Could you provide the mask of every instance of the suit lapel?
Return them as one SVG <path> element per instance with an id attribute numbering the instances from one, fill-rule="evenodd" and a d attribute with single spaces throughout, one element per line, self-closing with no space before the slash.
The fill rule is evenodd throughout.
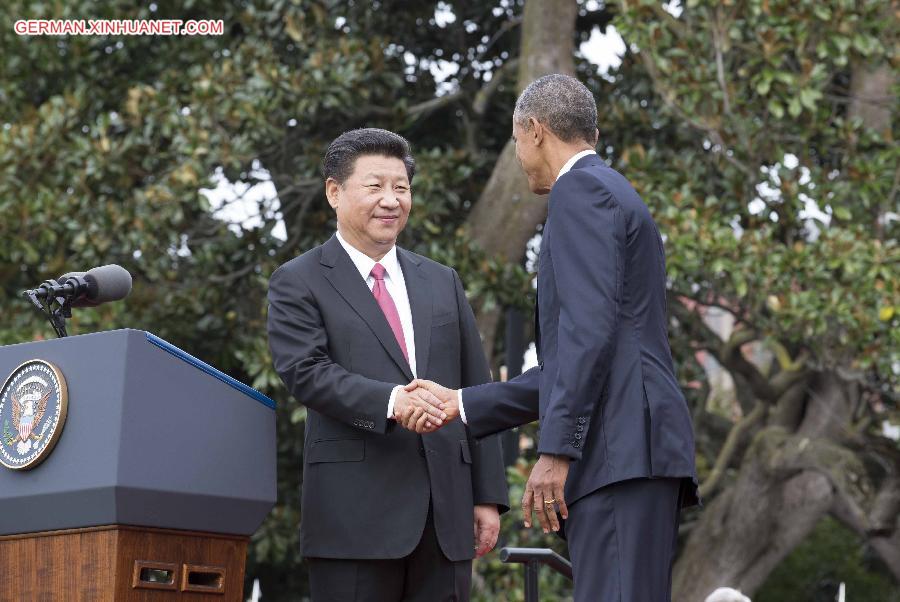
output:
<path id="1" fill-rule="evenodd" d="M 367 324 L 388 354 L 409 379 L 413 379 L 410 367 L 403 355 L 402 351 L 382 311 L 368 287 L 350 258 L 341 246 L 339 241 L 333 236 L 323 247 L 320 263 L 327 268 L 324 275 L 344 299 Z"/>
<path id="2" fill-rule="evenodd" d="M 430 280 L 421 263 L 421 259 L 406 251 L 398 248 L 398 259 L 403 272 L 411 308 L 416 352 L 416 373 L 421 378 L 426 378 L 430 347 L 430 340 L 433 306 L 433 295 Z"/>

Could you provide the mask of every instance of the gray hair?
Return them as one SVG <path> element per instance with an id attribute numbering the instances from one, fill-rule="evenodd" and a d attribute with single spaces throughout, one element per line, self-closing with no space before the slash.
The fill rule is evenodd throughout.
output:
<path id="1" fill-rule="evenodd" d="M 542 77 L 529 84 L 517 100 L 514 112 L 514 121 L 523 127 L 527 127 L 529 118 L 533 118 L 546 127 L 564 142 L 584 141 L 593 145 L 595 141 L 597 122 L 597 111 L 596 102 L 589 89 L 576 78 L 562 74 L 551 74 Z"/>
<path id="2" fill-rule="evenodd" d="M 705 600 L 705 602 L 751 602 L 750 598 L 744 595 L 738 590 L 726 587 L 720 587 L 711 593 Z"/>

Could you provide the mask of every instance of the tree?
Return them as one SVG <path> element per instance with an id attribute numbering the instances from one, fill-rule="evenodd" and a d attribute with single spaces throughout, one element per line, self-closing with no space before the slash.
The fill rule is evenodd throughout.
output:
<path id="1" fill-rule="evenodd" d="M 655 3 L 624 1 L 618 23 L 627 41 L 636 44 L 651 95 L 643 112 L 658 135 L 621 152 L 619 161 L 651 205 L 667 239 L 671 285 L 670 312 L 677 322 L 672 340 L 689 339 L 688 350 L 706 350 L 733 376 L 743 417 L 731 427 L 701 488 L 708 500 L 692 529 L 675 571 L 676 600 L 697 600 L 722 583 L 753 593 L 774 567 L 829 513 L 866 538 L 900 580 L 900 534 L 896 523 L 900 502 L 898 445 L 881 435 L 881 421 L 896 412 L 898 347 L 897 308 L 900 290 L 891 274 L 899 258 L 896 236 L 897 150 L 893 143 L 893 84 L 887 71 L 893 48 L 882 43 L 888 21 L 883 3 L 811 2 L 688 2 L 680 16 L 672 16 Z M 736 325 L 727 340 L 708 326 L 701 313 L 713 306 L 732 316 Z M 754 343 L 768 350 L 772 361 L 751 362 L 747 347 Z"/>
<path id="2" fill-rule="evenodd" d="M 70 333 L 126 326 L 151 330 L 278 400 L 279 502 L 252 545 L 248 574 L 262 577 L 267 599 L 294 599 L 305 587 L 296 538 L 304 408 L 288 397 L 272 368 L 265 336 L 265 293 L 268 276 L 277 265 L 327 239 L 334 231 L 334 216 L 324 200 L 318 162 L 329 141 L 342 130 L 373 124 L 402 132 L 413 140 L 421 172 L 415 181 L 417 205 L 403 244 L 457 267 L 472 293 L 500 305 L 528 304 L 529 278 L 523 268 L 490 258 L 470 245 L 460 229 L 499 147 L 508 139 L 508 118 L 498 127 L 489 115 L 508 110 L 501 77 L 488 81 L 516 51 L 520 6 L 459 8 L 452 23 L 437 22 L 434 2 L 384 2 L 376 6 L 307 1 L 158 3 L 136 8 L 132 2 L 6 3 L 0 10 L 4 59 L 0 69 L 0 215 L 4 323 L 0 328 L 0 343 L 50 337 L 48 325 L 17 295 L 21 290 L 63 272 L 115 261 L 134 274 L 135 287 L 127 302 L 75 313 Z M 19 37 L 12 28 L 14 20 L 53 18 L 222 18 L 226 35 L 213 37 Z M 271 184 L 275 193 L 255 201 L 259 214 L 249 222 L 226 223 L 201 191 L 224 180 L 243 185 Z M 457 90 L 436 98 L 431 65 L 444 59 L 459 66 Z M 467 122 L 463 111 L 480 117 Z M 238 197 L 226 205 L 247 204 Z"/>
<path id="3" fill-rule="evenodd" d="M 325 202 L 317 163 L 330 140 L 344 129 L 368 125 L 392 128 L 412 140 L 420 168 L 414 182 L 415 207 L 402 243 L 459 269 L 474 304 L 495 368 L 500 360 L 499 307 L 532 308 L 531 277 L 523 267 L 526 243 L 539 231 L 547 199 L 526 195 L 508 143 L 515 95 L 533 78 L 555 69 L 577 74 L 600 101 L 601 155 L 635 183 L 666 235 L 670 282 L 671 341 L 695 419 L 707 507 L 686 521 L 687 543 L 675 573 L 679 599 L 699 599 L 721 580 L 749 591 L 828 513 L 865 538 L 898 576 L 898 447 L 880 434 L 880 421 L 897 415 L 900 294 L 896 279 L 898 178 L 891 46 L 883 42 L 890 23 L 879 3 L 837 0 L 689 2 L 676 17 L 656 2 L 625 1 L 596 8 L 561 0 L 445 4 L 425 0 L 339 3 L 305 0 L 223 3 L 195 0 L 177 7 L 108 2 L 30 3 L 1 7 L 0 71 L 0 271 L 5 293 L 0 343 L 49 337 L 49 329 L 16 294 L 49 276 L 102 263 L 120 262 L 136 276 L 129 301 L 77 313 L 73 332 L 125 326 L 150 329 L 278 401 L 279 502 L 252 544 L 248 574 L 261 577 L 266 600 L 293 599 L 306 588 L 296 538 L 305 409 L 287 396 L 270 363 L 265 334 L 265 289 L 274 267 L 326 239 L 334 230 L 333 214 Z M 223 18 L 226 35 L 214 37 L 18 37 L 10 23 L 23 18 Z M 617 70 L 604 77 L 574 51 L 577 42 L 612 19 L 631 47 Z M 243 186 L 267 184 L 275 192 L 249 203 L 259 210 L 255 220 L 227 224 L 201 191 L 224 180 Z M 708 352 L 737 382 L 736 422 L 706 403 L 709 380 L 695 353 Z M 517 598 L 518 572 L 493 560 L 477 562 L 483 599 Z M 517 529 L 513 512 L 505 521 L 504 537 L 527 545 L 559 543 Z M 709 307 L 728 313 L 737 324 L 726 340 L 703 318 Z M 527 456 L 510 474 L 517 484 L 527 472 Z M 807 197 L 829 218 L 807 216 Z M 546 583 L 560 593 L 566 586 L 551 579 Z"/>

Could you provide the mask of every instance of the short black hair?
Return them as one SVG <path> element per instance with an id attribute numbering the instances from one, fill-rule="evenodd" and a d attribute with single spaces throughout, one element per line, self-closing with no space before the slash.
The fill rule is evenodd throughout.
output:
<path id="1" fill-rule="evenodd" d="M 409 142 L 403 137 L 393 132 L 377 128 L 362 128 L 346 131 L 331 142 L 322 162 L 322 171 L 325 179 L 332 178 L 342 185 L 353 171 L 356 161 L 360 156 L 369 155 L 376 155 L 401 159 L 405 165 L 408 178 L 411 183 L 415 172 L 415 162 L 411 154 Z"/>

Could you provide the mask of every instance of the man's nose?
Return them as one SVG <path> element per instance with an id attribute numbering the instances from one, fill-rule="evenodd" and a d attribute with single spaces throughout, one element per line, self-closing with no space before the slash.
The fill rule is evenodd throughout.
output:
<path id="1" fill-rule="evenodd" d="M 396 208 L 399 204 L 399 200 L 396 194 L 391 190 L 387 190 L 381 198 L 379 203 L 382 207 L 389 208 Z"/>

